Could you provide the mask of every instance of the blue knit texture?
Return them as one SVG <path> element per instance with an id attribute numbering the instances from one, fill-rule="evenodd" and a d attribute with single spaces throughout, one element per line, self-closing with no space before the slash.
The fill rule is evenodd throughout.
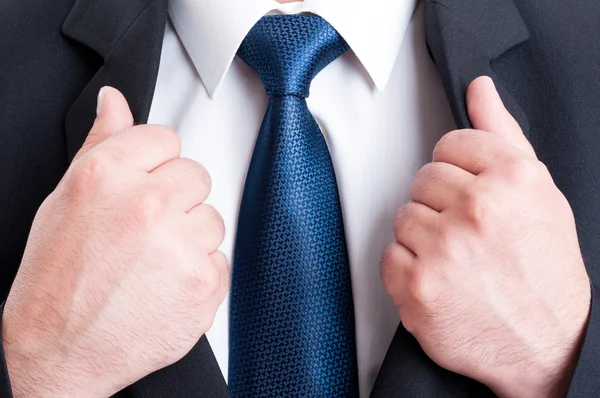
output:
<path id="1" fill-rule="evenodd" d="M 297 15 L 264 16 L 251 30 L 238 51 L 238 56 L 259 74 L 266 89 L 267 95 L 293 95 L 308 98 L 310 84 L 315 76 L 324 68 L 350 48 L 340 35 L 323 19 L 317 16 Z"/>
<path id="2" fill-rule="evenodd" d="M 347 44 L 327 22 L 316 16 L 299 15 L 265 16 L 252 29 L 239 49 L 238 55 L 260 75 L 271 98 L 260 130 L 247 176 L 240 210 L 235 248 L 231 297 L 229 384 L 233 397 L 352 397 L 358 394 L 353 302 L 349 267 L 340 202 L 334 170 L 326 142 L 306 103 L 311 81 L 316 74 L 348 49 Z"/>

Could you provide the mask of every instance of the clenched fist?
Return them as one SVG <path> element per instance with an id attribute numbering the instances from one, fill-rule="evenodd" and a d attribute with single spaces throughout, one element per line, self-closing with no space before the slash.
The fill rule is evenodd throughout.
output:
<path id="1" fill-rule="evenodd" d="M 200 164 L 180 157 L 180 143 L 176 135 L 166 127 L 145 125 L 133 127 L 133 119 L 123 96 L 114 89 L 104 88 L 100 96 L 99 115 L 81 151 L 56 189 L 42 205 L 35 219 L 22 263 L 6 304 L 3 319 L 3 335 L 8 366 L 15 397 L 107 397 L 152 372 L 175 362 L 184 356 L 210 327 L 217 309 L 228 289 L 229 272 L 226 260 L 218 250 L 224 235 L 223 221 L 214 209 L 203 204 L 211 188 L 210 176 Z"/>
<path id="2" fill-rule="evenodd" d="M 517 123 L 504 107 L 491 80 L 484 77 L 472 82 L 467 97 L 470 118 L 476 130 L 462 130 L 449 133 L 436 145 L 432 163 L 425 166 L 416 176 L 411 191 L 412 201 L 398 212 L 394 226 L 397 242 L 387 249 L 382 260 L 382 274 L 388 290 L 399 309 L 403 324 L 417 339 L 426 353 L 441 366 L 484 383 L 501 397 L 535 397 L 564 396 L 585 328 L 590 305 L 590 285 L 579 248 L 573 213 L 545 167 L 538 159 Z"/>

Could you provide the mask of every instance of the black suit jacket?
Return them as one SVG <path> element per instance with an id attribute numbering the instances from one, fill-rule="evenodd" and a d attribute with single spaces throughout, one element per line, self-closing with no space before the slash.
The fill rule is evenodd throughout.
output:
<path id="1" fill-rule="evenodd" d="M 129 100 L 136 122 L 141 125 L 147 121 L 156 82 L 167 12 L 167 0 L 0 0 L 0 299 L 6 297 L 22 256 L 32 220 L 39 205 L 54 188 L 83 142 L 94 120 L 96 95 L 101 86 L 110 85 L 120 89 Z M 479 75 L 492 75 L 507 107 L 520 123 L 541 158 L 549 168 L 558 186 L 569 199 L 575 214 L 582 251 L 593 285 L 600 285 L 600 88 L 600 2 L 596 0 L 426 0 L 427 44 L 441 76 L 457 125 L 462 128 L 470 127 L 465 104 L 466 87 Z M 494 394 L 478 383 L 440 368 L 427 358 L 414 338 L 400 325 L 383 365 L 373 392 L 373 397 L 486 397 Z M 143 379 L 119 394 L 123 397 L 141 398 L 192 397 L 227 397 L 229 392 L 207 341 L 204 337 L 184 359 Z M 569 392 L 570 397 L 600 397 L 600 298 L 594 286 L 593 301 L 588 329 Z M 6 368 L 0 365 L 0 397 L 11 396 Z"/>

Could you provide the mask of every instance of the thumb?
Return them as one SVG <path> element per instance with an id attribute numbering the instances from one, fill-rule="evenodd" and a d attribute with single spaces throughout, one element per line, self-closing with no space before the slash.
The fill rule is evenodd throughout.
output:
<path id="1" fill-rule="evenodd" d="M 89 133 L 86 140 L 74 160 L 78 159 L 95 147 L 110 137 L 120 132 L 133 126 L 134 122 L 133 117 L 128 104 L 121 92 L 114 88 L 106 86 L 100 90 L 98 95 L 97 116 L 93 126 Z"/>
<path id="2" fill-rule="evenodd" d="M 470 85 L 467 92 L 467 106 L 470 119 L 475 129 L 481 130 L 493 133 L 505 137 L 512 145 L 535 157 L 535 153 L 531 145 L 523 133 L 518 123 L 508 111 L 505 107 L 497 91 L 492 79 L 486 76 L 482 76 L 474 80 Z"/>

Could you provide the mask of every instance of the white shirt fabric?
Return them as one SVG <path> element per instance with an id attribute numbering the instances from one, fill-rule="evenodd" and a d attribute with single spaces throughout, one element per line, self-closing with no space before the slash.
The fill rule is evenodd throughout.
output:
<path id="1" fill-rule="evenodd" d="M 324 69 L 313 81 L 307 105 L 321 127 L 328 143 L 339 185 L 351 269 L 355 310 L 358 365 L 361 396 L 368 396 L 399 321 L 398 312 L 388 296 L 379 276 L 379 260 L 384 249 L 392 240 L 392 221 L 397 209 L 410 200 L 409 189 L 415 173 L 430 160 L 433 147 L 442 135 L 455 128 L 437 71 L 426 50 L 424 28 L 424 6 L 415 0 L 311 0 L 283 5 L 271 0 L 170 0 L 169 9 L 170 21 L 166 30 L 156 90 L 148 123 L 168 125 L 177 131 L 182 141 L 183 155 L 202 163 L 211 172 L 213 189 L 208 202 L 224 217 L 227 235 L 221 249 L 232 261 L 237 219 L 245 178 L 255 142 L 268 102 L 265 90 L 257 74 L 234 55 L 251 27 L 265 14 L 310 12 L 324 17 L 346 40 L 352 49 Z M 229 299 L 219 309 L 212 328 L 207 335 L 225 377 L 228 372 L 228 333 Z"/>

